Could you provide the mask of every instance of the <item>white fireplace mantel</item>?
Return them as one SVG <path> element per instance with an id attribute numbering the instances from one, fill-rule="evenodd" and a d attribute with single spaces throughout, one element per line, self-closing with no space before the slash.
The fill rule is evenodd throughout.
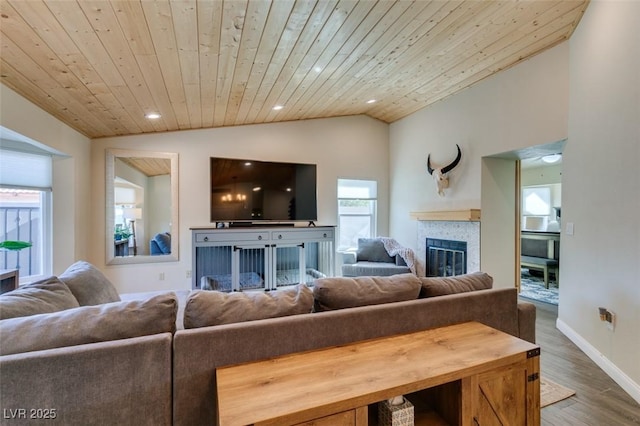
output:
<path id="1" fill-rule="evenodd" d="M 480 221 L 480 209 L 467 209 L 465 210 L 439 211 L 409 212 L 411 219 L 422 221 L 468 221 L 475 222 Z"/>

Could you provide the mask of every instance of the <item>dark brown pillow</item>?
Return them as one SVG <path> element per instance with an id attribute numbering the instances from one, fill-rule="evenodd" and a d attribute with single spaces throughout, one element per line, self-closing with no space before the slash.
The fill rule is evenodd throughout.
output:
<path id="1" fill-rule="evenodd" d="M 409 273 L 381 277 L 379 276 L 343 277 L 325 278 L 314 280 L 314 310 L 317 312 L 354 307 L 410 300 L 418 298 L 421 286 L 419 278 Z"/>
<path id="2" fill-rule="evenodd" d="M 237 292 L 228 293 L 216 291 L 195 290 L 189 296 L 186 303 L 184 318 L 184 325 L 185 329 L 233 323 L 307 313 L 312 312 L 313 302 L 313 293 L 306 285 L 300 284 L 296 286 L 268 292 L 257 291 Z"/>
<path id="3" fill-rule="evenodd" d="M 81 306 L 96 305 L 120 301 L 120 298 L 116 289 L 112 283 L 106 278 L 102 272 L 91 264 L 85 261 L 78 261 L 67 268 L 67 270 L 58 278 L 67 285 Z"/>
<path id="4" fill-rule="evenodd" d="M 420 293 L 420 298 L 432 297 L 479 290 L 492 289 L 493 279 L 490 275 L 483 272 L 475 272 L 469 274 L 459 275 L 451 277 L 421 277 L 422 287 Z"/>
<path id="5" fill-rule="evenodd" d="M 43 280 L 21 286 L 17 289 L 0 295 L 0 320 L 39 314 L 55 312 L 67 309 L 74 308 L 80 305 L 68 287 L 56 277 L 52 276 Z"/>
<path id="6" fill-rule="evenodd" d="M 0 355 L 4 355 L 122 339 L 175 331 L 178 302 L 175 294 L 170 292 L 142 300 L 109 303 L 96 306 L 79 307 L 49 314 L 33 315 L 28 317 L 8 319 L 0 321 Z"/>

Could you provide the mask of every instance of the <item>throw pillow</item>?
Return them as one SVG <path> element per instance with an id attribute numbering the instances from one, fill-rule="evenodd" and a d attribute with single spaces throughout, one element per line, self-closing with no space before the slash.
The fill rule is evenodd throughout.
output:
<path id="1" fill-rule="evenodd" d="M 175 293 L 166 293 L 143 300 L 109 303 L 98 306 L 79 307 L 59 312 L 4 320 L 0 321 L 0 355 L 4 355 L 122 339 L 175 331 L 178 303 Z"/>
<path id="2" fill-rule="evenodd" d="M 316 312 L 370 305 L 402 301 L 417 299 L 420 291 L 421 285 L 420 279 L 413 274 L 407 273 L 381 277 L 379 276 L 345 277 L 323 278 L 315 281 L 313 290 L 314 296 L 314 308 Z"/>
<path id="3" fill-rule="evenodd" d="M 0 320 L 54 312 L 77 307 L 79 306 L 78 302 L 68 287 L 56 277 L 52 276 L 43 280 L 21 286 L 17 289 L 0 295 Z"/>
<path id="4" fill-rule="evenodd" d="M 312 312 L 313 302 L 313 293 L 306 285 L 300 284 L 294 287 L 281 289 L 269 292 L 255 291 L 226 293 L 217 291 L 196 290 L 191 293 L 186 302 L 184 318 L 184 329 L 226 324 L 307 313 Z"/>
<path id="5" fill-rule="evenodd" d="M 395 263 L 395 258 L 390 256 L 387 252 L 381 240 L 375 238 L 371 239 L 365 238 L 358 238 L 358 247 L 356 255 L 357 261 L 384 262 L 391 263 Z"/>
<path id="6" fill-rule="evenodd" d="M 67 285 L 81 306 L 96 305 L 120 301 L 120 298 L 116 289 L 112 283 L 105 277 L 101 271 L 91 264 L 85 261 L 78 261 L 67 268 L 67 270 L 58 278 Z"/>
<path id="7" fill-rule="evenodd" d="M 493 282 L 493 278 L 485 272 L 476 272 L 467 274 L 450 277 L 421 277 L 422 287 L 420 294 L 420 298 L 432 297 L 478 290 L 491 289 Z"/>

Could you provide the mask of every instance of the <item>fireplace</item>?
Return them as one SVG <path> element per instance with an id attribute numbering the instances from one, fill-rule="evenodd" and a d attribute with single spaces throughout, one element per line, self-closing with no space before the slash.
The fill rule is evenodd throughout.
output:
<path id="1" fill-rule="evenodd" d="M 442 277 L 459 275 L 467 273 L 467 242 L 432 238 L 426 238 L 426 252 L 425 275 L 429 277 Z"/>
<path id="2" fill-rule="evenodd" d="M 449 241 L 466 242 L 465 266 L 464 273 L 472 273 L 480 270 L 480 210 L 470 210 L 449 211 L 417 212 L 411 214 L 417 221 L 416 255 L 419 275 L 424 276 L 430 275 L 426 269 L 427 251 L 427 239 L 439 239 Z M 454 250 L 465 251 L 457 248 L 448 247 Z"/>

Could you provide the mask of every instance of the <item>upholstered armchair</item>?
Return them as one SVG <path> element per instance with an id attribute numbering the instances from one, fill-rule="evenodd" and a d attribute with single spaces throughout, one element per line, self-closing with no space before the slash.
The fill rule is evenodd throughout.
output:
<path id="1" fill-rule="evenodd" d="M 400 254 L 392 256 L 387 251 L 381 238 L 359 238 L 357 252 L 347 252 L 343 253 L 342 276 L 346 277 L 367 276 L 387 276 L 412 272 L 410 268 Z"/>
<path id="2" fill-rule="evenodd" d="M 168 233 L 157 233 L 150 241 L 150 255 L 156 255 L 171 254 L 171 235 Z"/>

